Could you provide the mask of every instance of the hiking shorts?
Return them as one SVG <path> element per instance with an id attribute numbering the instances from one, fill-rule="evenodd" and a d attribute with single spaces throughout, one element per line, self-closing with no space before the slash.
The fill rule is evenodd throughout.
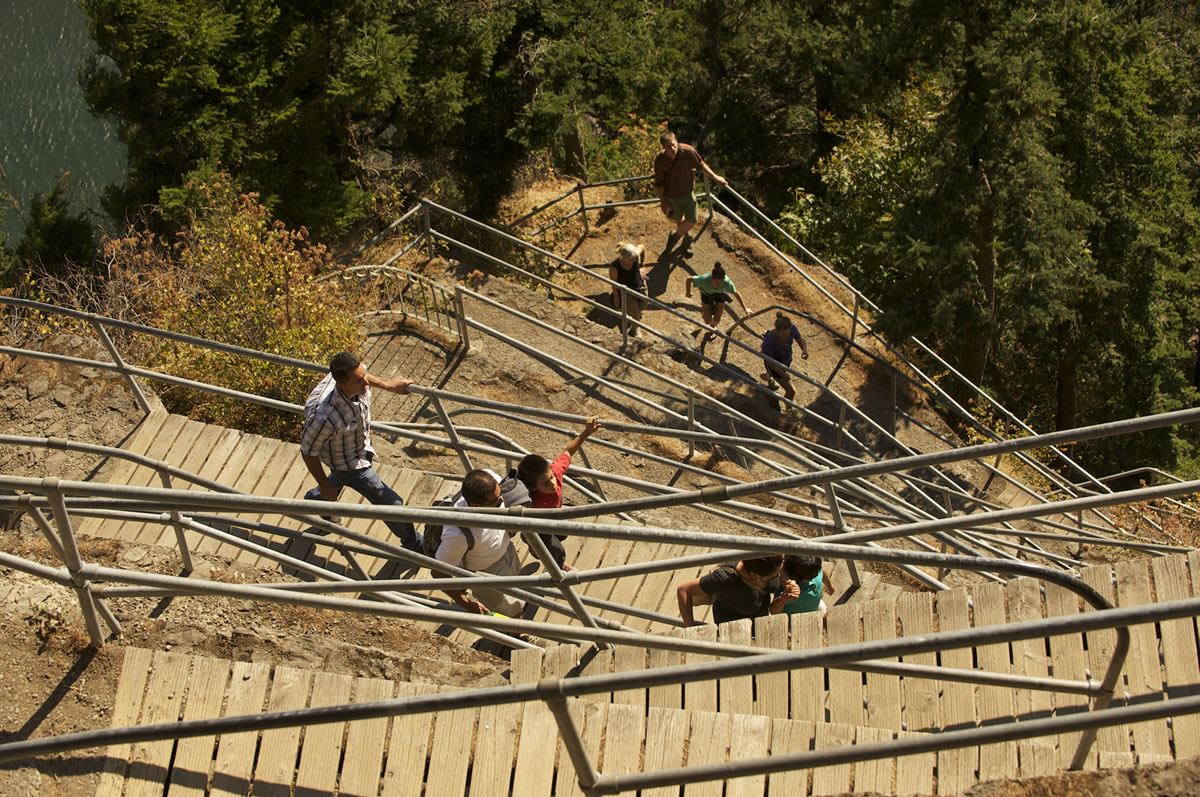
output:
<path id="1" fill-rule="evenodd" d="M 678 221 L 683 218 L 692 223 L 696 223 L 698 219 L 697 203 L 693 195 L 690 193 L 684 197 L 674 198 L 666 198 L 665 200 L 668 206 L 667 216 L 674 221 Z"/>

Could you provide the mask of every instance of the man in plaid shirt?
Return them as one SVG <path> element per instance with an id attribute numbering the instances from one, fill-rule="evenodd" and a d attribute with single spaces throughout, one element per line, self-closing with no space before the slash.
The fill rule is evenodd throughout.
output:
<path id="1" fill-rule="evenodd" d="M 383 380 L 369 374 L 358 356 L 350 352 L 340 352 L 330 361 L 330 373 L 316 387 L 306 401 L 304 425 L 300 447 L 302 458 L 318 484 L 305 495 L 306 499 L 336 501 L 343 486 L 350 487 L 375 505 L 403 505 L 401 497 L 383 483 L 371 466 L 376 453 L 370 443 L 370 388 L 374 387 L 405 395 L 412 381 L 398 377 L 391 380 Z M 407 549 L 418 552 L 422 550 L 422 539 L 410 522 L 390 521 L 386 524 Z"/>

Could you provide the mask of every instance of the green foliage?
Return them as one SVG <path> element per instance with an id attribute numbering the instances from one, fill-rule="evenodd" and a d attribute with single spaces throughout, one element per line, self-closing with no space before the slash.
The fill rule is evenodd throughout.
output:
<path id="1" fill-rule="evenodd" d="M 627 124 L 630 112 L 661 108 L 667 103 L 671 77 L 689 68 L 677 39 L 682 12 L 639 0 L 616 0 L 610 3 L 579 3 L 568 0 L 545 0 L 526 4 L 529 12 L 522 20 L 522 62 L 533 90 L 522 110 L 517 135 L 529 147 L 557 146 L 563 138 L 574 134 L 581 120 L 591 120 L 609 132 Z"/>
<path id="2" fill-rule="evenodd" d="M 95 58 L 82 78 L 92 109 L 113 118 L 130 152 L 127 184 L 108 193 L 107 209 L 116 219 L 135 214 L 141 205 L 177 203 L 180 187 L 223 169 L 263 196 L 263 202 L 290 225 L 307 225 L 319 239 L 340 236 L 368 211 L 373 173 L 366 163 L 379 159 L 440 158 L 467 137 L 481 132 L 464 124 L 467 109 L 486 105 L 480 83 L 492 69 L 491 54 L 506 33 L 507 12 L 463 13 L 453 4 L 431 0 L 385 3 L 374 0 L 336 0 L 326 3 L 287 3 L 265 0 L 228 3 L 202 0 L 82 0 L 103 60 Z"/>
<path id="3" fill-rule="evenodd" d="M 226 180 L 188 187 L 201 202 L 189 212 L 190 222 L 169 242 L 145 228 L 130 229 L 125 237 L 104 242 L 115 276 L 135 302 L 134 314 L 150 325 L 230 344 L 324 364 L 336 350 L 355 349 L 360 340 L 353 312 L 336 294 L 334 283 L 316 281 L 316 275 L 330 260 L 323 246 L 310 244 L 305 233 L 292 231 L 271 217 L 253 194 L 241 194 Z M 302 404 L 314 381 L 312 373 L 190 345 L 150 342 L 145 353 L 155 368 L 183 377 L 285 401 Z M 170 387 L 163 398 L 172 410 L 197 419 L 279 437 L 293 435 L 300 418 L 199 392 Z"/>
<path id="4" fill-rule="evenodd" d="M 1195 399 L 1185 371 L 1190 359 L 1185 343 L 1196 327 L 1196 288 L 1186 266 L 1195 247 L 1195 197 L 1177 147 L 1186 127 L 1174 111 L 1182 97 L 1168 89 L 1173 65 L 1153 26 L 1087 0 L 1052 9 L 1013 7 L 963 15 L 942 32 L 941 44 L 873 114 L 827 125 L 843 140 L 819 165 L 823 197 L 800 194 L 784 215 L 794 230 L 816 241 L 886 312 L 879 324 L 896 337 L 915 334 L 938 347 L 968 377 L 991 388 L 1039 428 L 1061 428 L 1181 407 Z M 1170 462 L 1174 454 L 1171 433 L 1160 433 L 1119 449 L 1103 442 L 1081 447 L 1082 454 L 1095 466 L 1125 467 L 1144 461 Z"/>
<path id="5" fill-rule="evenodd" d="M 649 174 L 655 157 L 661 149 L 659 139 L 666 126 L 665 122 L 653 127 L 645 120 L 630 113 L 628 123 L 621 125 L 611 139 L 598 134 L 584 140 L 584 150 L 587 157 L 588 173 L 592 182 L 620 179 Z M 625 199 L 649 198 L 653 196 L 653 185 L 647 182 L 625 184 Z"/>
<path id="6" fill-rule="evenodd" d="M 28 219 L 23 236 L 15 251 L 16 257 L 37 273 L 59 278 L 73 277 L 92 272 L 96 255 L 96 244 L 93 226 L 84 213 L 72 212 L 70 205 L 67 183 L 63 177 L 49 193 L 36 196 L 31 200 Z"/>

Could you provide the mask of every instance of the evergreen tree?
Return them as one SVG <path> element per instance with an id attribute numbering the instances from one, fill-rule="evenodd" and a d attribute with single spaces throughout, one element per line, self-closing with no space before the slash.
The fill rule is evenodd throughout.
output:
<path id="1" fill-rule="evenodd" d="M 1183 270 L 1194 247 L 1195 200 L 1177 144 L 1182 131 L 1181 94 L 1170 83 L 1171 62 L 1155 22 L 1091 0 L 1080 0 L 1049 9 L 1031 3 L 963 5 L 920 40 L 927 49 L 900 77 L 904 90 L 879 106 L 885 113 L 843 127 L 848 142 L 821 165 L 827 199 L 806 198 L 791 209 L 802 230 L 820 237 L 822 244 L 887 311 L 881 324 L 895 336 L 915 334 L 938 346 L 970 380 L 987 385 L 1039 428 L 1066 427 L 1169 409 L 1191 400 L 1183 343 L 1195 327 L 1195 292 Z M 1118 450 L 1093 445 L 1093 460 L 1120 468 L 1145 459 L 1169 459 L 1171 438 L 1164 434 Z M 922 4 L 903 4 L 909 16 L 925 14 Z"/>
<path id="2" fill-rule="evenodd" d="M 469 110 L 488 101 L 477 85 L 491 69 L 493 51 L 506 32 L 493 24 L 509 18 L 504 11 L 469 13 L 443 0 L 409 0 L 400 4 L 378 0 L 333 0 L 321 3 L 253 0 L 231 4 L 208 0 L 82 0 L 93 35 L 105 60 L 96 59 L 82 78 L 92 109 L 113 118 L 130 151 L 127 184 L 110 192 L 106 209 L 119 220 L 144 204 L 160 204 L 181 220 L 182 185 L 209 181 L 218 171 L 229 171 L 292 225 L 309 225 L 318 237 L 336 237 L 366 213 L 371 175 L 384 162 L 418 182 L 426 170 L 411 165 L 414 159 L 447 156 L 463 138 Z"/>
<path id="3" fill-rule="evenodd" d="M 96 256 L 96 244 L 94 227 L 85 214 L 71 210 L 66 183 L 60 179 L 49 193 L 36 196 L 31 200 L 28 220 L 22 237 L 15 251 L 16 259 L 35 272 L 59 278 L 71 277 L 92 272 Z"/>

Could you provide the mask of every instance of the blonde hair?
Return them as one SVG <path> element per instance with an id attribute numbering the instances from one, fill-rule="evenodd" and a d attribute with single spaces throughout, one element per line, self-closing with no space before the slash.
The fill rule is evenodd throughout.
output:
<path id="1" fill-rule="evenodd" d="M 627 257 L 633 260 L 637 260 L 639 256 L 637 248 L 634 244 L 627 242 L 621 242 L 618 246 L 617 250 L 619 255 Z"/>

